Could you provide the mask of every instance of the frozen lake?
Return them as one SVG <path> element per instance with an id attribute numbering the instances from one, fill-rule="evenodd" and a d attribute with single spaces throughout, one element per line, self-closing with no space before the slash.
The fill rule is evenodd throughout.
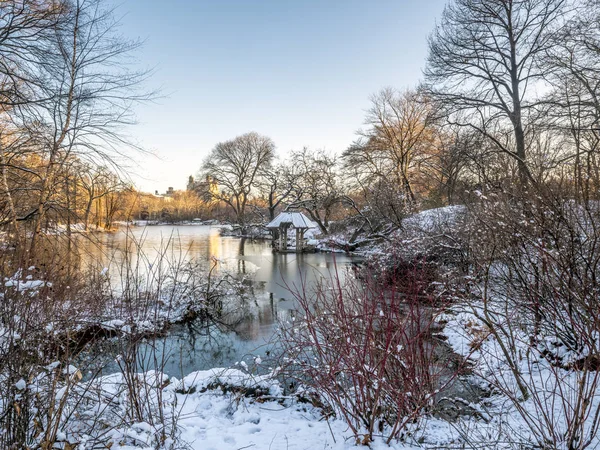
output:
<path id="1" fill-rule="evenodd" d="M 283 254 L 273 253 L 269 241 L 220 236 L 218 227 L 198 225 L 132 227 L 128 234 L 124 231 L 99 236 L 99 243 L 90 249 L 91 258 L 96 264 L 108 267 L 112 278 L 118 278 L 120 263 L 124 257 L 122 251 L 135 241 L 144 255 L 139 265 L 156 264 L 158 255 L 162 253 L 171 261 L 197 261 L 202 270 L 207 270 L 213 260 L 217 261 L 216 271 L 222 274 L 226 272 L 243 281 L 249 294 L 245 313 L 237 318 L 230 330 L 213 328 L 207 336 L 204 330 L 191 324 L 187 326 L 174 326 L 166 339 L 159 339 L 149 343 L 156 351 L 148 352 L 148 358 L 164 360 L 164 372 L 177 377 L 199 369 L 228 366 L 243 360 L 250 364 L 257 355 L 267 361 L 269 348 L 279 321 L 290 319 L 296 305 L 292 291 L 303 284 L 309 291 L 317 281 L 333 276 L 336 270 L 341 278 L 347 275 L 351 266 L 361 259 L 341 254 L 318 253 L 308 254 Z M 152 361 L 147 360 L 145 369 L 152 369 Z"/>

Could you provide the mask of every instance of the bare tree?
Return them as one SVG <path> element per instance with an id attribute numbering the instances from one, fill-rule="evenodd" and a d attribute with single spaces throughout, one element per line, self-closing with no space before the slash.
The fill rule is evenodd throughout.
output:
<path id="1" fill-rule="evenodd" d="M 292 195 L 294 188 L 294 170 L 290 164 L 280 163 L 266 168 L 257 182 L 257 186 L 262 198 L 264 199 L 268 212 L 269 220 L 274 220 L 277 209 Z"/>
<path id="2" fill-rule="evenodd" d="M 422 162 L 428 174 L 429 189 L 428 194 L 428 202 L 439 202 L 443 204 L 454 204 L 457 200 L 458 185 L 467 185 L 471 182 L 466 175 L 469 162 L 469 151 L 475 139 L 474 133 L 459 127 L 448 126 L 436 130 L 437 138 L 429 157 Z"/>
<path id="3" fill-rule="evenodd" d="M 431 182 L 435 174 L 433 170 L 440 147 L 438 130 L 431 119 L 431 104 L 419 93 L 412 91 L 398 91 L 387 87 L 371 97 L 371 107 L 367 112 L 366 121 L 367 129 L 358 131 L 360 138 L 343 153 L 342 159 L 352 198 L 348 198 L 347 202 L 356 213 L 355 217 L 358 221 L 358 227 L 353 239 L 364 231 L 372 234 L 387 235 L 393 229 L 400 228 L 405 217 L 432 188 Z"/>
<path id="4" fill-rule="evenodd" d="M 101 199 L 103 199 L 104 206 L 103 225 L 106 230 L 111 230 L 116 214 L 123 210 L 126 204 L 126 198 L 122 193 L 130 188 L 123 183 L 119 177 L 115 175 L 113 175 L 106 178 L 106 182 L 103 187 L 105 194 Z M 95 201 L 99 202 L 100 198 Z"/>
<path id="5" fill-rule="evenodd" d="M 19 242 L 21 238 L 18 223 L 32 218 L 32 214 L 22 214 L 13 196 L 13 190 L 11 186 L 12 172 L 24 169 L 21 165 L 16 163 L 15 155 L 30 151 L 30 137 L 21 127 L 14 123 L 14 115 L 24 106 L 40 100 L 39 92 L 42 81 L 39 69 L 44 63 L 45 56 L 44 45 L 51 37 L 64 11 L 60 3 L 42 0 L 8 0 L 0 3 L 0 164 L 2 180 L 2 202 L 6 204 L 7 215 L 2 214 L 0 225 L 8 220 L 12 225 L 15 239 Z"/>
<path id="6" fill-rule="evenodd" d="M 48 44 L 48 54 L 44 65 L 39 67 L 44 79 L 42 94 L 48 99 L 22 110 L 21 120 L 39 140 L 44 159 L 43 168 L 40 172 L 39 194 L 37 202 L 33 236 L 30 247 L 32 254 L 45 217 L 46 208 L 50 200 L 58 168 L 72 155 L 77 154 L 114 163 L 116 157 L 120 154 L 116 144 L 127 144 L 119 132 L 122 126 L 133 123 L 131 112 L 131 104 L 148 98 L 147 94 L 139 92 L 138 87 L 147 74 L 130 70 L 127 58 L 139 45 L 136 41 L 127 41 L 118 36 L 113 10 L 106 7 L 102 0 L 65 0 L 63 17 L 56 26 L 53 37 Z"/>
<path id="7" fill-rule="evenodd" d="M 78 173 L 78 183 L 81 189 L 85 194 L 84 202 L 85 206 L 82 219 L 86 230 L 88 229 L 93 203 L 126 187 L 118 178 L 115 174 L 110 172 L 106 167 L 95 167 L 87 165 L 80 165 Z"/>
<path id="8" fill-rule="evenodd" d="M 416 204 L 415 178 L 419 173 L 420 163 L 426 159 L 435 139 L 431 124 L 430 104 L 413 91 L 398 92 L 390 87 L 371 97 L 372 106 L 367 112 L 366 122 L 368 129 L 359 132 L 362 138 L 343 153 L 347 166 L 361 167 L 363 178 L 383 178 L 396 184 L 408 204 Z"/>
<path id="9" fill-rule="evenodd" d="M 527 162 L 527 133 L 531 115 L 541 100 L 533 93 L 545 77 L 544 69 L 540 63 L 552 44 L 551 33 L 559 27 L 566 12 L 567 0 L 456 0 L 445 8 L 440 24 L 430 36 L 428 61 L 425 73 L 426 81 L 423 87 L 425 92 L 439 102 L 444 114 L 456 123 L 474 128 L 494 144 L 498 150 L 517 160 L 519 181 L 522 186 L 534 181 Z M 509 139 L 495 135 L 505 129 L 510 129 Z"/>
<path id="10" fill-rule="evenodd" d="M 25 156 L 31 149 L 28 135 L 13 127 L 6 119 L 0 125 L 0 160 L 2 195 L 2 212 L 0 216 L 0 226 L 11 223 L 15 240 L 20 243 L 21 237 L 19 222 L 28 220 L 32 216 L 23 213 L 23 195 L 27 182 L 31 181 L 28 176 L 32 173 L 31 169 L 24 164 L 26 160 Z"/>
<path id="11" fill-rule="evenodd" d="M 9 220 L 16 235 L 20 234 L 18 222 L 31 222 L 34 233 L 28 246 L 32 255 L 43 227 L 49 220 L 48 213 L 51 209 L 55 218 L 61 206 L 55 197 L 59 192 L 67 194 L 67 205 L 70 201 L 70 181 L 64 178 L 63 166 L 71 164 L 75 156 L 114 167 L 127 143 L 120 132 L 121 126 L 132 123 L 131 105 L 150 96 L 136 89 L 148 73 L 130 70 L 129 54 L 138 47 L 138 42 L 126 41 L 119 34 L 113 11 L 104 0 L 10 0 L 0 3 L 0 112 L 2 124 L 1 137 L 2 200 L 6 202 L 8 213 L 1 223 Z M 22 178 L 27 178 L 28 186 L 23 185 Z M 67 222 L 72 211 L 67 211 Z"/>
<path id="12" fill-rule="evenodd" d="M 314 151 L 304 148 L 303 150 L 292 154 L 291 158 L 295 166 L 293 177 L 294 188 L 292 196 L 293 200 L 288 204 L 288 208 L 294 209 L 296 208 L 303 209 L 318 226 L 323 234 L 328 234 L 329 223 L 337 205 L 344 201 L 346 197 L 341 182 L 338 171 L 337 159 L 321 151 Z"/>
<path id="13" fill-rule="evenodd" d="M 13 109 L 41 99 L 39 89 L 43 84 L 40 68 L 48 62 L 48 43 L 53 37 L 55 30 L 64 19 L 68 3 L 48 0 L 5 0 L 0 3 L 0 107 L 3 114 Z"/>
<path id="14" fill-rule="evenodd" d="M 231 207 L 235 214 L 237 223 L 243 228 L 246 224 L 246 211 L 252 190 L 256 185 L 259 177 L 264 170 L 270 167 L 274 154 L 275 145 L 271 139 L 255 132 L 251 132 L 237 137 L 229 141 L 218 143 L 203 163 L 201 170 L 204 175 L 208 175 L 216 180 L 222 189 L 218 192 L 211 192 L 214 198 L 224 202 Z"/>
<path id="15" fill-rule="evenodd" d="M 577 12 L 561 31 L 555 34 L 550 48 L 544 61 L 548 80 L 554 88 L 549 96 L 546 117 L 550 118 L 549 124 L 555 132 L 561 132 L 567 136 L 570 142 L 566 142 L 569 153 L 562 155 L 564 161 L 568 163 L 572 172 L 571 176 L 577 198 L 587 201 L 597 192 L 600 185 L 600 162 L 598 155 L 600 144 L 600 5 L 597 1 L 583 0 L 577 4 Z"/>

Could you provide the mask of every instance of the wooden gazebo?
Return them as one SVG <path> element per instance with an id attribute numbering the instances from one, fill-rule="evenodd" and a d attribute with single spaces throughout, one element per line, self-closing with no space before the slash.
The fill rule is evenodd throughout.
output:
<path id="1" fill-rule="evenodd" d="M 279 238 L 276 250 L 280 252 L 292 252 L 294 251 L 299 253 L 304 250 L 304 234 L 308 229 L 317 227 L 318 226 L 302 213 L 298 212 L 282 212 L 266 226 L 267 229 L 279 231 Z M 291 227 L 295 230 L 296 238 L 296 245 L 294 249 L 290 248 L 288 249 L 287 241 L 288 231 Z"/>

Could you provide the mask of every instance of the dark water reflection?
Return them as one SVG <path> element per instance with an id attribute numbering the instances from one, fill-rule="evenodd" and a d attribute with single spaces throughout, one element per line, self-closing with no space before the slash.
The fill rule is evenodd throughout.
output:
<path id="1" fill-rule="evenodd" d="M 218 260 L 217 270 L 222 273 L 227 272 L 245 281 L 249 295 L 245 306 L 238 316 L 232 331 L 214 328 L 207 334 L 206 329 L 196 324 L 174 327 L 167 338 L 148 343 L 141 351 L 148 359 L 143 365 L 146 370 L 156 368 L 155 357 L 164 361 L 164 372 L 177 377 L 193 371 L 216 367 L 230 366 L 242 360 L 250 365 L 257 355 L 266 362 L 272 340 L 278 322 L 288 320 L 297 306 L 292 291 L 305 287 L 309 292 L 317 281 L 332 277 L 336 270 L 342 279 L 350 273 L 349 267 L 360 259 L 341 254 L 273 254 L 268 241 L 252 241 L 234 237 L 221 237 L 217 227 L 191 226 L 158 226 L 132 228 L 130 234 L 123 232 L 105 235 L 100 238 L 100 245 L 90 248 L 91 260 L 98 266 L 108 267 L 111 278 L 119 278 L 118 266 L 124 257 L 123 250 L 134 240 L 138 242 L 144 256 L 139 258 L 141 266 L 155 264 L 168 243 L 167 258 L 172 261 L 183 261 L 196 260 L 207 269 L 213 257 Z"/>

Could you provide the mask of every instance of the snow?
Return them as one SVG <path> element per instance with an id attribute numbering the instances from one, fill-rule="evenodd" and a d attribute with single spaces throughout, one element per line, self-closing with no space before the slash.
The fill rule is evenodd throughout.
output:
<path id="1" fill-rule="evenodd" d="M 117 319 L 112 319 L 114 320 L 105 321 L 101 323 L 102 328 L 106 329 L 107 330 L 116 330 L 121 329 L 125 326 L 125 322 L 123 320 Z"/>
<path id="2" fill-rule="evenodd" d="M 188 398 L 182 415 L 191 417 L 182 421 L 182 430 L 181 439 L 195 449 L 235 450 L 245 447 L 259 449 L 312 449 L 316 448 L 343 449 L 354 447 L 345 426 L 341 421 L 323 421 L 318 410 L 314 408 L 292 403 L 281 404 L 274 402 L 259 403 L 242 400 L 239 405 L 233 406 L 230 398 L 219 395 L 204 395 Z M 389 448 L 380 441 L 373 448 Z"/>
<path id="3" fill-rule="evenodd" d="M 312 221 L 302 213 L 298 212 L 282 212 L 273 220 L 268 224 L 267 223 L 266 228 L 279 228 L 279 225 L 289 223 L 295 228 L 305 229 L 316 228 L 319 226 Z"/>
<path id="4" fill-rule="evenodd" d="M 64 386 L 57 391 L 55 398 L 56 402 L 60 402 L 62 400 L 68 389 L 68 387 L 66 386 Z"/>
<path id="5" fill-rule="evenodd" d="M 78 388 L 96 399 L 104 399 L 102 404 L 81 402 L 78 417 L 96 422 L 111 430 L 108 434 L 101 434 L 105 446 L 127 450 L 149 450 L 157 448 L 172 448 L 167 445 L 157 446 L 157 440 L 161 430 L 166 432 L 168 439 L 164 444 L 178 444 L 177 448 L 187 448 L 191 450 L 235 450 L 243 448 L 305 450 L 318 448 L 335 450 L 366 448 L 356 444 L 354 438 L 343 421 L 334 418 L 324 419 L 321 410 L 306 403 L 300 403 L 292 397 L 284 396 L 278 382 L 268 375 L 256 376 L 237 369 L 211 369 L 190 374 L 181 380 L 150 372 L 137 376 L 151 388 L 145 392 L 151 392 L 158 383 L 163 386 L 160 397 L 164 408 L 163 413 L 168 421 L 174 418 L 177 422 L 176 429 L 165 428 L 157 421 L 158 395 L 150 396 L 151 409 L 155 413 L 142 421 L 137 420 L 128 424 L 122 422 L 123 412 L 128 400 L 128 391 L 124 376 L 116 374 L 100 378 Z M 64 439 L 73 442 L 80 442 L 82 449 L 92 449 L 93 436 L 77 434 L 84 428 L 81 422 L 63 428 Z M 437 420 L 431 420 L 431 430 L 437 442 L 452 433 L 449 426 Z M 382 439 L 376 439 L 369 448 L 376 450 L 418 448 L 402 443 L 394 442 L 388 447 Z M 235 390 L 224 393 L 224 387 L 253 388 L 263 388 L 267 394 L 257 397 L 245 396 Z M 65 393 L 62 389 L 57 396 Z"/>
<path id="6" fill-rule="evenodd" d="M 46 282 L 39 280 L 28 280 L 26 281 L 20 280 L 11 279 L 5 282 L 5 287 L 14 287 L 18 291 L 35 290 L 40 288 L 46 285 Z"/>
<path id="7" fill-rule="evenodd" d="M 472 428 L 470 436 L 472 440 L 480 439 L 482 448 L 491 447 L 492 443 L 486 440 L 485 436 L 495 436 L 499 440 L 530 445 L 540 440 L 540 435 L 558 440 L 559 446 L 567 445 L 562 439 L 567 435 L 576 400 L 583 387 L 583 378 L 590 377 L 582 371 L 563 369 L 554 365 L 542 356 L 543 347 L 537 351 L 530 346 L 530 337 L 516 326 L 507 323 L 515 318 L 507 316 L 507 322 L 495 340 L 486 325 L 478 318 L 483 310 L 483 304 L 475 302 L 467 308 L 458 308 L 443 315 L 438 319 L 446 323 L 444 331 L 448 343 L 456 353 L 462 355 L 471 362 L 473 369 L 469 382 L 491 390 L 493 394 L 486 402 L 485 409 L 478 405 L 472 405 L 488 421 L 480 421 Z M 526 400 L 522 397 L 513 372 L 504 354 L 500 343 L 512 353 L 523 382 L 528 388 L 530 397 Z M 594 419 L 594 411 L 600 410 L 600 391 L 595 384 L 585 389 L 593 389 L 590 393 L 591 403 L 589 407 L 592 413 L 586 419 L 585 428 L 590 429 Z M 503 302 L 496 300 L 485 305 L 494 312 L 487 312 L 498 317 L 498 308 L 502 308 Z M 600 439 L 596 435 L 591 442 L 590 448 L 600 448 Z M 457 425 L 467 430 L 467 421 Z"/>
<path id="8" fill-rule="evenodd" d="M 403 225 L 408 228 L 412 228 L 426 232 L 430 232 L 440 228 L 441 227 L 449 227 L 455 224 L 458 219 L 466 212 L 466 207 L 463 205 L 449 205 L 451 206 L 440 207 L 422 211 L 403 220 Z"/>
<path id="9" fill-rule="evenodd" d="M 4 287 L 13 289 L 18 292 L 30 291 L 29 295 L 36 295 L 38 290 L 46 286 L 52 288 L 52 283 L 41 280 L 34 279 L 32 274 L 24 275 L 22 269 L 18 269 L 10 278 L 4 278 Z M 30 272 L 36 270 L 35 266 L 31 266 L 26 270 Z"/>

